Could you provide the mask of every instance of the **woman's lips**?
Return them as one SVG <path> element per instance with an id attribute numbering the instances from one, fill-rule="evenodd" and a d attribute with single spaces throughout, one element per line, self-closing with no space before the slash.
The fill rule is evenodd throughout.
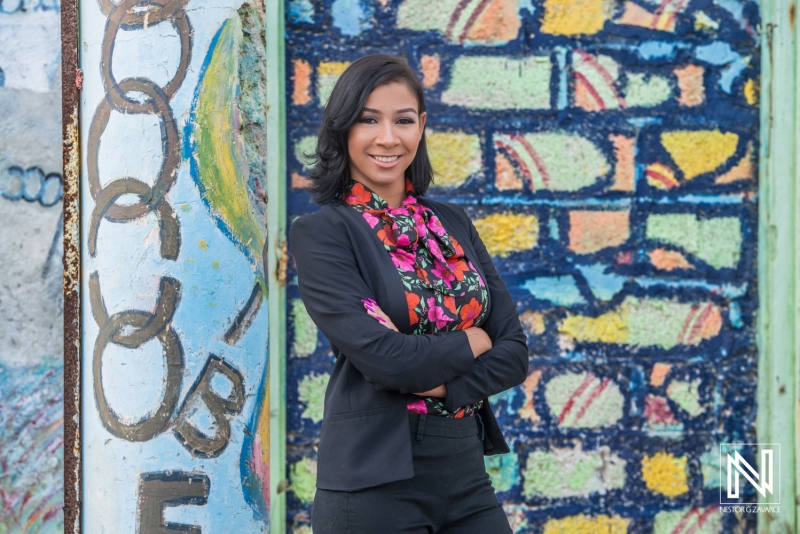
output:
<path id="1" fill-rule="evenodd" d="M 391 168 L 397 165 L 401 161 L 402 157 L 400 156 L 378 156 L 370 155 L 371 159 L 379 166 L 383 168 Z"/>

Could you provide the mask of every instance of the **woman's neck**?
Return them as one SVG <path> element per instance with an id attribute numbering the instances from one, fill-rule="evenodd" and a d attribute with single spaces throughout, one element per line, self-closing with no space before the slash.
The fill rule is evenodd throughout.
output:
<path id="1" fill-rule="evenodd" d="M 403 201 L 407 196 L 405 188 L 405 178 L 399 181 L 388 184 L 376 184 L 370 181 L 360 179 L 353 177 L 354 180 L 359 182 L 363 185 L 382 198 L 389 207 L 396 208 L 401 207 Z"/>

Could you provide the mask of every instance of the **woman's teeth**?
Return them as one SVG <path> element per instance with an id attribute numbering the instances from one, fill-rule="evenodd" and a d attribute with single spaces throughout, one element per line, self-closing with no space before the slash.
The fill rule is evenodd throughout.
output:
<path id="1" fill-rule="evenodd" d="M 380 162 L 387 163 L 393 162 L 394 161 L 400 157 L 401 156 L 391 156 L 387 157 L 379 156 L 371 156 L 375 159 Z"/>

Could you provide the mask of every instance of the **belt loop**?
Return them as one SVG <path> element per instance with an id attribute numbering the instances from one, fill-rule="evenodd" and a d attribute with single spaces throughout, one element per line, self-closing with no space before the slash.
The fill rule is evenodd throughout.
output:
<path id="1" fill-rule="evenodd" d="M 426 418 L 426 414 L 420 414 L 419 417 L 416 435 L 416 441 L 422 441 L 424 435 L 424 431 Z"/>
<path id="2" fill-rule="evenodd" d="M 476 413 L 473 415 L 476 417 L 476 421 L 478 426 L 478 431 L 479 439 L 484 442 L 485 434 L 485 430 L 483 422 L 481 417 L 480 414 Z"/>

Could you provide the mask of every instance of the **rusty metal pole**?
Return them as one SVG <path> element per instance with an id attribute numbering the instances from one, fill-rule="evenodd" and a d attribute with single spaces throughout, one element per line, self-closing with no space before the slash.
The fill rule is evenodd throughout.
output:
<path id="1" fill-rule="evenodd" d="M 82 77 L 79 67 L 79 43 L 78 0 L 61 0 L 62 75 L 62 115 L 63 157 L 64 279 L 63 283 L 64 309 L 64 522 L 65 533 L 81 533 L 81 443 L 80 439 L 81 387 L 81 310 L 80 287 L 81 280 L 80 183 L 80 92 Z"/>

